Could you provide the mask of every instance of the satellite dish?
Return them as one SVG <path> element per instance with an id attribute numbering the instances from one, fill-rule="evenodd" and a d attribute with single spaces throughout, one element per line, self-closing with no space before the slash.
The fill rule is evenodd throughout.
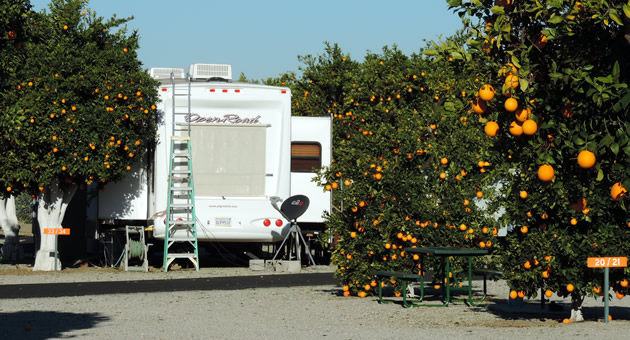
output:
<path id="1" fill-rule="evenodd" d="M 286 199 L 281 206 L 280 210 L 288 219 L 292 220 L 296 219 L 305 213 L 309 205 L 310 201 L 308 197 L 304 195 L 295 195 Z"/>

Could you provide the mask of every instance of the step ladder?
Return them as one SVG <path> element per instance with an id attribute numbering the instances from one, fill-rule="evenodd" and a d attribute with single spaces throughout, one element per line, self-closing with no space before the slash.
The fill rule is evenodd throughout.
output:
<path id="1" fill-rule="evenodd" d="M 166 273 L 174 260 L 181 258 L 190 260 L 199 272 L 199 266 L 198 245 L 194 196 L 194 187 L 191 146 L 190 131 L 190 124 L 188 123 L 186 128 L 182 128 L 178 123 L 177 116 L 187 115 L 191 114 L 190 81 L 190 76 L 187 76 L 187 85 L 184 90 L 176 91 L 174 74 L 171 74 L 172 94 L 172 128 L 168 185 L 168 200 L 167 204 L 165 226 L 163 267 Z M 187 105 L 178 105 L 177 97 L 187 97 Z M 183 107 L 188 109 L 184 111 L 178 111 Z"/>

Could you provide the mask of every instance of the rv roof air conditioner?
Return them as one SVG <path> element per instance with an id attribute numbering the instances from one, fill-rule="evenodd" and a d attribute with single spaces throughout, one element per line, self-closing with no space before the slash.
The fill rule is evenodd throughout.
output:
<path id="1" fill-rule="evenodd" d="M 149 72 L 150 76 L 155 79 L 159 80 L 166 79 L 170 79 L 171 75 L 171 73 L 173 74 L 175 79 L 185 79 L 186 77 L 185 70 L 182 68 L 151 68 Z"/>
<path id="2" fill-rule="evenodd" d="M 205 81 L 215 80 L 232 81 L 232 72 L 231 65 L 225 64 L 201 64 L 197 63 L 192 65 L 191 63 L 189 73 L 192 80 Z"/>

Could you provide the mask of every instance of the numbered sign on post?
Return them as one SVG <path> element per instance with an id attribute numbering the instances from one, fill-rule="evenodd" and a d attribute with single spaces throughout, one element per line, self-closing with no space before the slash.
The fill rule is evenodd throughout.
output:
<path id="1" fill-rule="evenodd" d="M 44 228 L 43 230 L 43 234 L 50 235 L 70 235 L 70 228 Z"/>
<path id="2" fill-rule="evenodd" d="M 612 268 L 627 267 L 627 257 L 588 257 L 587 260 L 587 266 L 590 268 Z"/>

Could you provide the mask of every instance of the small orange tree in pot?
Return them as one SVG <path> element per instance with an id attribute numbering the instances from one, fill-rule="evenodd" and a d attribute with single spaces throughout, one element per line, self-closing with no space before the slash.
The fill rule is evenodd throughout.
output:
<path id="1" fill-rule="evenodd" d="M 586 268 L 586 257 L 609 256 L 627 256 L 630 251 L 630 215 L 625 206 L 625 193 L 630 183 L 630 129 L 628 125 L 630 105 L 630 69 L 628 31 L 630 24 L 630 8 L 625 1 L 576 1 L 570 0 L 549 2 L 529 1 L 464 2 L 457 0 L 447 0 L 449 4 L 462 16 L 469 29 L 477 33 L 477 43 L 480 47 L 487 41 L 493 42 L 484 61 L 490 60 L 494 65 L 489 84 L 500 90 L 498 96 L 506 107 L 492 118 L 500 125 L 490 158 L 497 165 L 490 173 L 502 186 L 504 194 L 495 200 L 506 208 L 505 223 L 513 227 L 507 238 L 507 245 L 502 253 L 502 263 L 509 285 L 523 295 L 535 297 L 539 291 L 554 292 L 561 296 L 571 296 L 573 306 L 570 321 L 582 320 L 580 307 L 585 296 L 610 293 L 600 291 L 603 277 L 601 271 Z M 627 293 L 628 269 L 615 269 L 611 271 L 612 288 L 621 296 Z"/>
<path id="2" fill-rule="evenodd" d="M 138 37 L 136 32 L 129 35 L 118 27 L 130 20 L 113 18 L 107 21 L 86 10 L 87 1 L 75 0 L 53 0 L 48 12 L 33 14 L 32 39 L 23 46 L 27 58 L 11 90 L 5 93 L 11 104 L 0 118 L 4 131 L 0 145 L 0 181 L 5 196 L 27 191 L 39 200 L 38 219 L 40 226 L 47 228 L 60 228 L 66 208 L 79 185 L 102 184 L 118 179 L 127 174 L 135 160 L 142 155 L 155 140 L 155 103 L 157 99 L 157 85 L 141 67 L 137 57 Z M 40 249 L 36 255 L 34 270 L 50 270 L 54 269 L 54 236 L 42 235 Z"/>
<path id="3" fill-rule="evenodd" d="M 334 210 L 328 217 L 331 236 L 337 239 L 331 260 L 338 266 L 336 275 L 351 294 L 365 296 L 374 292 L 374 271 L 382 269 L 408 271 L 414 268 L 419 271 L 417 260 L 404 251 L 404 247 L 423 246 L 443 246 L 494 247 L 496 243 L 496 229 L 479 197 L 487 186 L 485 168 L 491 165 L 485 159 L 485 147 L 488 137 L 480 129 L 479 116 L 472 111 L 472 102 L 481 83 L 477 77 L 487 65 L 472 65 L 472 52 L 465 49 L 466 35 L 459 35 L 444 42 L 432 44 L 418 54 L 406 56 L 397 49 L 384 48 L 382 54 L 369 53 L 361 64 L 352 60 L 337 49 L 323 57 L 310 59 L 304 70 L 304 78 L 295 82 L 293 93 L 309 93 L 303 98 L 296 96 L 294 109 L 305 115 L 328 113 L 333 116 L 334 163 L 319 173 L 319 181 L 323 188 L 334 191 Z M 483 193 L 491 197 L 491 190 Z M 326 98 L 315 98 L 315 93 Z M 334 78 L 344 78 L 341 83 Z"/>

